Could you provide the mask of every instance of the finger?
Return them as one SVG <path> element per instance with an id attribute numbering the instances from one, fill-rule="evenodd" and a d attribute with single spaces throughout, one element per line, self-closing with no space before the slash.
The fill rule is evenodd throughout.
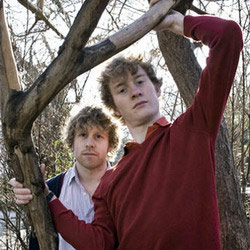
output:
<path id="1" fill-rule="evenodd" d="M 29 203 L 29 200 L 22 200 L 16 199 L 16 204 L 21 205 L 25 205 Z"/>
<path id="2" fill-rule="evenodd" d="M 28 202 L 33 198 L 32 194 L 22 195 L 24 194 L 18 195 L 20 194 L 15 194 L 16 199 L 20 201 L 22 200 L 23 201 L 28 201 Z"/>
<path id="3" fill-rule="evenodd" d="M 27 188 L 14 188 L 13 190 L 16 196 L 16 194 L 19 195 L 17 194 L 22 195 L 27 195 L 31 194 L 31 190 Z"/>
<path id="4" fill-rule="evenodd" d="M 15 188 L 22 188 L 23 186 L 23 184 L 15 180 L 17 179 L 13 178 L 9 181 L 9 183 L 10 185 Z"/>
<path id="5" fill-rule="evenodd" d="M 150 8 L 158 2 L 161 0 L 151 0 L 149 4 Z"/>
<path id="6" fill-rule="evenodd" d="M 49 189 L 47 183 L 46 185 L 45 174 L 45 168 L 46 168 L 45 164 L 42 163 L 40 166 L 40 169 L 42 173 L 44 181 L 45 187 L 44 191 L 46 195 L 49 193 Z"/>
<path id="7" fill-rule="evenodd" d="M 45 173 L 45 166 L 46 168 L 45 164 L 42 163 L 40 166 L 41 173 L 42 173 L 44 179 Z"/>
<path id="8" fill-rule="evenodd" d="M 170 10 L 167 15 L 169 16 L 174 15 L 180 15 L 180 13 L 174 10 Z"/>

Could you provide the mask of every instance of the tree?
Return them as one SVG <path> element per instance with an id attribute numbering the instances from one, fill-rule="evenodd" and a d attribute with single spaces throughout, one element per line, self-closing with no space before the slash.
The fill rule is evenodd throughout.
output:
<path id="1" fill-rule="evenodd" d="M 38 165 L 38 161 L 32 141 L 31 128 L 34 121 L 42 111 L 61 89 L 78 76 L 120 51 L 141 37 L 153 27 L 167 11 L 169 4 L 151 10 L 134 24 L 99 43 L 87 47 L 86 45 L 109 1 L 91 0 L 93 1 L 85 1 L 71 29 L 59 51 L 57 56 L 44 72 L 25 92 L 20 90 L 20 86 L 16 85 L 17 79 L 12 79 L 5 74 L 5 69 L 15 68 L 13 61 L 11 66 L 7 65 L 3 55 L 1 60 L 1 106 L 3 126 L 3 130 L 9 155 L 17 178 L 25 183 L 37 195 L 35 199 L 29 206 L 31 217 L 37 233 L 41 249 L 55 249 L 54 239 L 53 228 L 50 223 L 48 229 L 44 229 L 50 220 L 43 194 L 43 183 Z M 231 245 L 232 249 L 247 249 L 247 241 L 249 234 L 242 205 L 237 188 L 237 179 L 232 162 L 232 154 L 229 150 L 226 157 L 225 152 L 220 153 L 221 158 L 220 162 L 228 162 L 224 159 L 230 159 L 230 174 L 225 175 L 227 172 L 224 166 L 217 167 L 223 173 L 218 175 L 218 187 L 224 183 L 230 188 L 219 193 L 219 202 L 223 197 L 227 197 L 226 201 L 237 199 L 234 209 L 229 210 L 228 203 L 221 202 L 220 210 L 222 226 L 222 239 L 226 239 L 223 243 L 225 249 L 230 249 L 227 245 Z M 198 81 L 200 70 L 188 41 L 170 33 L 165 32 L 158 34 L 161 49 L 169 69 L 177 84 L 183 98 L 187 105 L 191 103 Z M 41 11 L 24 0 L 18 1 L 27 5 L 41 19 L 51 26 Z M 178 9 L 184 12 L 189 8 L 193 8 L 192 1 L 179 1 Z M 243 228 L 239 232 L 239 236 L 232 242 L 232 237 L 238 228 Z M 220 144 L 224 150 L 227 143 L 227 136 Z M 193 64 L 191 68 L 186 67 L 191 58 Z M 237 212 L 231 221 L 225 215 L 231 216 Z M 4 26 L 1 27 L 2 38 L 7 37 L 3 36 Z M 181 74 L 175 70 L 182 68 Z M 143 22 L 144 29 L 139 25 Z M 11 73 L 12 77 L 18 75 Z M 182 51 L 178 47 L 182 45 Z M 6 52 L 5 48 L 0 52 Z M 48 235 L 42 234 L 47 231 Z M 2 45 L 7 44 L 1 41 Z M 195 84 L 190 86 L 191 82 Z"/>

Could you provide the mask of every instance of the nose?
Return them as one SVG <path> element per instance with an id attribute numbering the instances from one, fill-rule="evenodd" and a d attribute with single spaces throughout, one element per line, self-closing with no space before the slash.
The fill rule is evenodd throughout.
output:
<path id="1" fill-rule="evenodd" d="M 86 140 L 85 143 L 85 147 L 88 148 L 93 148 L 94 146 L 94 139 L 93 138 L 89 136 Z"/>
<path id="2" fill-rule="evenodd" d="M 132 99 L 133 99 L 137 97 L 142 96 L 142 91 L 140 87 L 134 85 L 131 89 L 131 95 Z"/>

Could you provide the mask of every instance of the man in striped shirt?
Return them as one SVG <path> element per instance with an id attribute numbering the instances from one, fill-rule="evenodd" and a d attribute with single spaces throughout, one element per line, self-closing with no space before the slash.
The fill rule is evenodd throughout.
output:
<path id="1" fill-rule="evenodd" d="M 118 142 L 117 127 L 105 113 L 99 108 L 98 108 L 88 106 L 80 110 L 80 112 L 70 120 L 67 128 L 66 139 L 68 146 L 72 149 L 75 160 L 75 165 L 64 173 L 49 180 L 47 183 L 51 190 L 53 190 L 58 197 L 65 206 L 73 211 L 79 218 L 87 223 L 91 223 L 94 216 L 94 211 L 92 198 L 91 198 L 97 187 L 101 178 L 106 170 L 110 168 L 110 164 L 107 160 L 107 152 L 113 152 L 117 148 Z M 33 197 L 29 190 L 23 188 L 22 184 L 13 179 L 9 182 L 14 188 L 17 200 L 16 199 L 17 204 L 26 204 Z M 74 248 L 59 235 L 59 250 L 70 250 Z M 40 249 L 36 238 L 32 237 L 31 236 L 29 248 L 32 249 Z M 41 169 L 45 169 L 43 165 Z"/>

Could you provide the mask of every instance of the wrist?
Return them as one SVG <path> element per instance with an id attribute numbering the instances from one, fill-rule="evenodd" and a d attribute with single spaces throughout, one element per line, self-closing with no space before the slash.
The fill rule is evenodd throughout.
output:
<path id="1" fill-rule="evenodd" d="M 179 15 L 178 18 L 175 19 L 175 23 L 173 25 L 174 29 L 172 31 L 177 34 L 184 36 L 184 17 L 183 15 Z"/>
<path id="2" fill-rule="evenodd" d="M 47 184 L 45 184 L 44 193 L 46 197 L 50 192 L 49 187 L 48 188 Z"/>
<path id="3" fill-rule="evenodd" d="M 52 191 L 48 191 L 50 192 L 46 195 L 46 199 L 48 203 L 56 198 L 55 197 L 55 196 L 53 192 Z"/>

